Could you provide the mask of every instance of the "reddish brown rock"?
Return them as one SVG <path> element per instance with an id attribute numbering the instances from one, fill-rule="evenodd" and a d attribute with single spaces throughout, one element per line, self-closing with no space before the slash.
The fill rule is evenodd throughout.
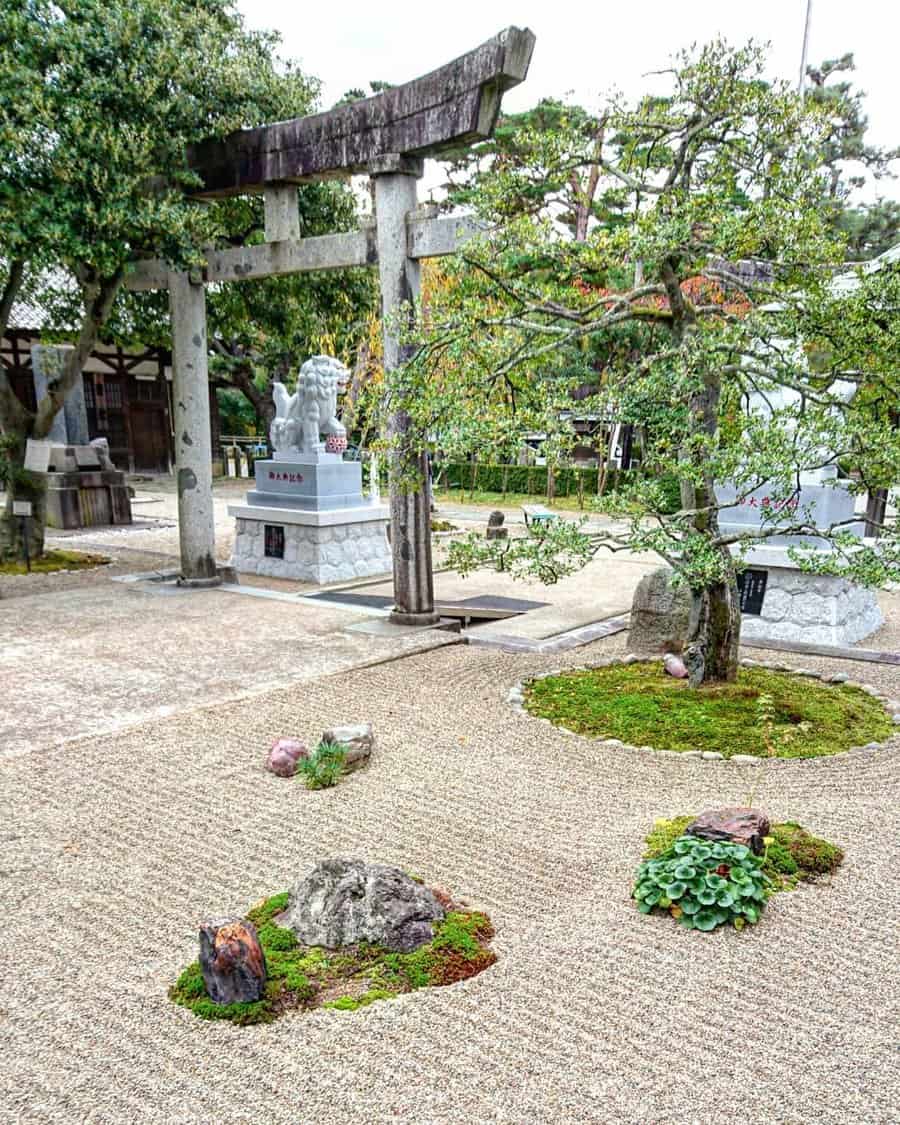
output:
<path id="1" fill-rule="evenodd" d="M 770 831 L 770 820 L 764 813 L 750 808 L 742 807 L 730 807 L 721 809 L 705 811 L 687 827 L 686 833 L 714 841 L 728 841 L 742 844 L 749 847 L 756 854 L 762 854 L 765 846 L 763 839 Z"/>
<path id="2" fill-rule="evenodd" d="M 300 759 L 309 757 L 309 750 L 303 742 L 292 738 L 280 738 L 273 743 L 266 760 L 266 768 L 277 775 L 283 777 L 292 777 L 296 771 L 297 764 Z"/>
<path id="3" fill-rule="evenodd" d="M 214 1003 L 221 1005 L 258 1001 L 264 997 L 267 978 L 265 957 L 254 926 L 244 919 L 223 919 L 202 924 L 200 928 L 200 949 L 199 962 L 208 994 Z"/>

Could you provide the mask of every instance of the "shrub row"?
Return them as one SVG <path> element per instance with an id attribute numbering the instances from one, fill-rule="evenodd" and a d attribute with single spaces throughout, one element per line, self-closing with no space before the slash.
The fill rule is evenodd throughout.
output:
<path id="1" fill-rule="evenodd" d="M 508 493 L 546 497 L 548 489 L 548 467 L 544 465 L 501 465 L 472 462 L 447 462 L 440 465 L 439 486 L 486 492 Z M 574 496 L 579 494 L 579 482 L 586 498 L 596 494 L 598 472 L 596 468 L 565 467 L 554 470 L 555 495 L 560 496 Z M 606 492 L 614 491 L 636 477 L 637 469 L 621 470 L 613 468 L 607 471 Z M 662 482 L 666 490 L 668 511 L 677 511 L 679 506 L 679 489 L 677 479 L 667 476 Z"/>

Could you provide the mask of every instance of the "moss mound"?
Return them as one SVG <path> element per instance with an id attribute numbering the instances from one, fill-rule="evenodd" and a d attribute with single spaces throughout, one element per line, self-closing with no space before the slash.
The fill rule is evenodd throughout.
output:
<path id="1" fill-rule="evenodd" d="M 488 944 L 494 933 L 490 920 L 482 913 L 453 909 L 435 926 L 432 941 L 409 953 L 395 953 L 371 944 L 333 951 L 299 944 L 292 931 L 277 924 L 277 918 L 288 906 L 288 891 L 264 900 L 247 912 L 246 918 L 254 924 L 269 967 L 265 998 L 257 1002 L 219 1006 L 208 997 L 198 961 L 186 967 L 168 993 L 171 1000 L 207 1020 L 225 1019 L 240 1025 L 269 1022 L 286 1011 L 321 1007 L 350 1011 L 424 987 L 447 985 L 474 976 L 497 961 Z"/>
<path id="2" fill-rule="evenodd" d="M 99 555 L 63 550 L 47 551 L 38 558 L 32 559 L 30 564 L 32 573 L 48 573 L 56 571 L 86 569 L 107 564 L 111 561 L 109 558 Z M 0 561 L 0 575 L 23 575 L 27 573 L 24 560 L 18 559 Z"/>
<path id="3" fill-rule="evenodd" d="M 781 758 L 807 758 L 837 753 L 861 743 L 888 738 L 894 732 L 889 715 L 878 701 L 856 688 L 758 668 L 742 668 L 735 683 L 705 685 L 696 690 L 665 673 L 660 662 L 643 662 L 570 672 L 535 681 L 526 689 L 525 704 L 529 712 L 589 737 L 616 738 L 628 743 L 676 751 L 699 750 L 719 751 L 726 759 L 738 753 L 767 757 L 771 746 Z"/>
<path id="4" fill-rule="evenodd" d="M 774 891 L 791 890 L 801 881 L 813 881 L 820 875 L 832 873 L 843 862 L 844 854 L 840 847 L 814 835 L 795 822 L 786 822 L 771 826 L 761 871 L 770 879 Z M 696 819 L 695 814 L 657 820 L 646 838 L 646 849 L 642 858 L 653 859 L 663 855 L 686 831 L 688 825 Z"/>

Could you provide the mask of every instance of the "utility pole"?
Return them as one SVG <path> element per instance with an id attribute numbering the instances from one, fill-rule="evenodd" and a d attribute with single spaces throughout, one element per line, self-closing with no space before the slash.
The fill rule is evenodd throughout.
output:
<path id="1" fill-rule="evenodd" d="M 806 12 L 802 45 L 801 61 L 798 88 L 798 93 L 802 99 L 805 95 L 806 77 L 810 26 L 811 20 L 812 0 L 807 0 L 806 5 Z"/>

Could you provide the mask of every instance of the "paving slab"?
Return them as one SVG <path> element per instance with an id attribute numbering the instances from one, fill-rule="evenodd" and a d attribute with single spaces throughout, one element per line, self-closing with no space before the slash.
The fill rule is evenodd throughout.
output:
<path id="1" fill-rule="evenodd" d="M 365 615 L 339 607 L 290 600 L 239 596 L 224 590 L 187 590 L 170 583 L 105 582 L 0 601 L 0 680 L 4 688 L 0 701 L 0 754 L 23 754 L 64 739 L 113 730 L 155 715 L 166 715 L 215 701 L 270 690 L 273 686 L 327 676 L 399 654 L 458 641 L 457 637 L 438 631 L 377 635 L 345 632 L 348 625 L 365 620 Z"/>

